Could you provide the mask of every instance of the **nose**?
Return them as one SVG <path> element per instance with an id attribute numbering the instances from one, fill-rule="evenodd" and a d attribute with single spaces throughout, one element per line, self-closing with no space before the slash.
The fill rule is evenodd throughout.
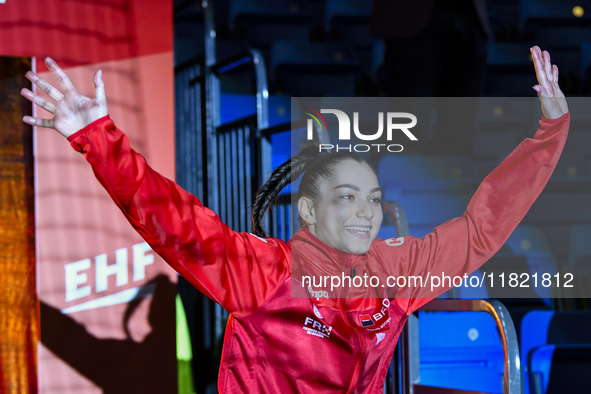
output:
<path id="1" fill-rule="evenodd" d="M 357 213 L 357 217 L 365 219 L 372 219 L 374 215 L 374 212 L 369 203 L 369 202 L 365 201 L 361 201 L 358 208 Z"/>

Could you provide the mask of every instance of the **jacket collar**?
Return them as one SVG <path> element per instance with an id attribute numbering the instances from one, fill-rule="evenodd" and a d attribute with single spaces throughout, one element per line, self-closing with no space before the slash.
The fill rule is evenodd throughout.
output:
<path id="1" fill-rule="evenodd" d="M 292 296 L 298 298 L 311 298 L 314 304 L 320 306 L 328 306 L 334 309 L 341 309 L 349 311 L 362 310 L 378 307 L 381 301 L 377 297 L 376 291 L 372 288 L 346 288 L 342 287 L 332 290 L 328 287 L 304 287 L 301 280 L 305 276 L 318 278 L 328 276 L 352 276 L 354 267 L 356 276 L 361 276 L 367 272 L 367 266 L 371 256 L 369 252 L 362 255 L 349 254 L 338 250 L 327 245 L 311 233 L 307 227 L 301 227 L 292 237 L 290 241 L 291 251 L 292 287 Z"/>
<path id="2" fill-rule="evenodd" d="M 353 266 L 357 269 L 366 265 L 368 258 L 368 253 L 361 255 L 356 255 L 343 252 L 329 246 L 313 235 L 307 227 L 303 226 L 295 233 L 291 239 L 292 259 L 295 255 L 303 262 L 308 262 L 314 266 L 320 264 L 324 266 L 332 268 L 334 274 L 339 274 L 344 271 L 349 271 Z"/>

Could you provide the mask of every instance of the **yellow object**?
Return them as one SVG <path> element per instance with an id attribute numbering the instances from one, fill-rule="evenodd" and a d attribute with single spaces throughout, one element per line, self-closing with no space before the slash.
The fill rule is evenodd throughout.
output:
<path id="1" fill-rule="evenodd" d="M 574 6 L 572 10 L 573 15 L 578 18 L 582 17 L 584 14 L 584 9 L 580 6 Z"/>
<path id="2" fill-rule="evenodd" d="M 179 294 L 177 294 L 175 302 L 176 308 L 176 326 L 178 373 L 178 394 L 195 394 L 192 376 L 192 370 L 191 366 L 192 356 L 192 349 L 185 311 Z"/>

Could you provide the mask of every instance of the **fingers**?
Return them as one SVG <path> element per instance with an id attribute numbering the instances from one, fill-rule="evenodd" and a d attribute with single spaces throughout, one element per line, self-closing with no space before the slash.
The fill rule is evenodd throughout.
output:
<path id="1" fill-rule="evenodd" d="M 51 113 L 55 113 L 56 109 L 56 106 L 52 103 L 46 100 L 35 94 L 27 88 L 23 88 L 21 91 L 21 95 L 22 95 L 29 100 L 40 107 L 43 108 Z"/>
<path id="2" fill-rule="evenodd" d="M 49 97 L 56 101 L 58 101 L 64 97 L 64 96 L 59 90 L 54 87 L 49 83 L 39 76 L 31 71 L 26 72 L 26 77 L 37 86 L 46 93 L 47 93 Z"/>
<path id="3" fill-rule="evenodd" d="M 23 119 L 24 122 L 30 125 L 41 127 L 50 128 L 55 128 L 54 125 L 54 120 L 52 119 L 44 119 L 36 118 L 29 116 L 24 116 Z"/>
<path id="4" fill-rule="evenodd" d="M 553 79 L 552 74 L 552 66 L 549 52 L 545 51 L 543 51 L 543 53 L 544 67 L 547 79 L 549 80 Z"/>
<path id="5" fill-rule="evenodd" d="M 547 82 L 545 71 L 542 60 L 540 55 L 540 51 L 539 47 L 535 46 L 531 48 L 532 57 L 534 64 L 537 79 L 539 85 L 544 86 L 545 82 Z"/>
<path id="6" fill-rule="evenodd" d="M 547 51 L 543 51 L 537 46 L 531 47 L 532 57 L 534 63 L 538 85 L 534 86 L 534 88 L 541 96 L 554 97 L 559 95 L 560 90 L 558 86 L 558 69 L 556 65 L 552 65 L 550 55 Z M 537 86 L 540 89 L 536 89 Z"/>
<path id="7" fill-rule="evenodd" d="M 95 74 L 94 77 L 95 97 L 98 102 L 106 102 L 106 98 L 104 82 L 102 78 L 102 70 L 98 70 Z"/>
<path id="8" fill-rule="evenodd" d="M 73 84 L 69 78 L 57 64 L 54 60 L 48 57 L 46 59 L 46 63 L 49 69 L 50 69 L 65 91 L 70 90 L 76 90 Z"/>

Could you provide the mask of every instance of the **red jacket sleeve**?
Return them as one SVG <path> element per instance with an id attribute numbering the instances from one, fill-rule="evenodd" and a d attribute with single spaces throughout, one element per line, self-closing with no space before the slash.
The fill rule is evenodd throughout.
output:
<path id="1" fill-rule="evenodd" d="M 399 287 L 396 297 L 398 304 L 410 314 L 432 299 L 453 287 L 447 282 L 442 286 L 431 288 L 433 277 L 470 275 L 497 252 L 526 214 L 547 183 L 561 155 L 567 136 L 570 123 L 570 112 L 557 119 L 547 119 L 543 117 L 539 122 L 540 126 L 533 138 L 527 138 L 493 171 L 482 182 L 469 203 L 466 211 L 462 217 L 453 219 L 435 228 L 434 232 L 427 235 L 422 239 L 409 236 L 401 240 L 380 242 L 378 248 L 379 258 L 384 261 L 389 275 L 396 276 L 404 276 L 407 280 L 412 276 L 423 277 L 423 285 Z"/>
<path id="2" fill-rule="evenodd" d="M 95 175 L 132 225 L 161 257 L 199 290 L 218 303 L 231 313 L 245 315 L 256 310 L 289 275 L 289 249 L 286 243 L 274 238 L 261 239 L 248 233 L 237 233 L 221 222 L 216 213 L 202 205 L 198 198 L 184 190 L 175 183 L 159 174 L 147 165 L 146 160 L 131 148 L 127 136 L 116 127 L 110 118 L 106 116 L 94 122 L 68 138 L 73 148 L 82 154 L 91 165 Z"/>

